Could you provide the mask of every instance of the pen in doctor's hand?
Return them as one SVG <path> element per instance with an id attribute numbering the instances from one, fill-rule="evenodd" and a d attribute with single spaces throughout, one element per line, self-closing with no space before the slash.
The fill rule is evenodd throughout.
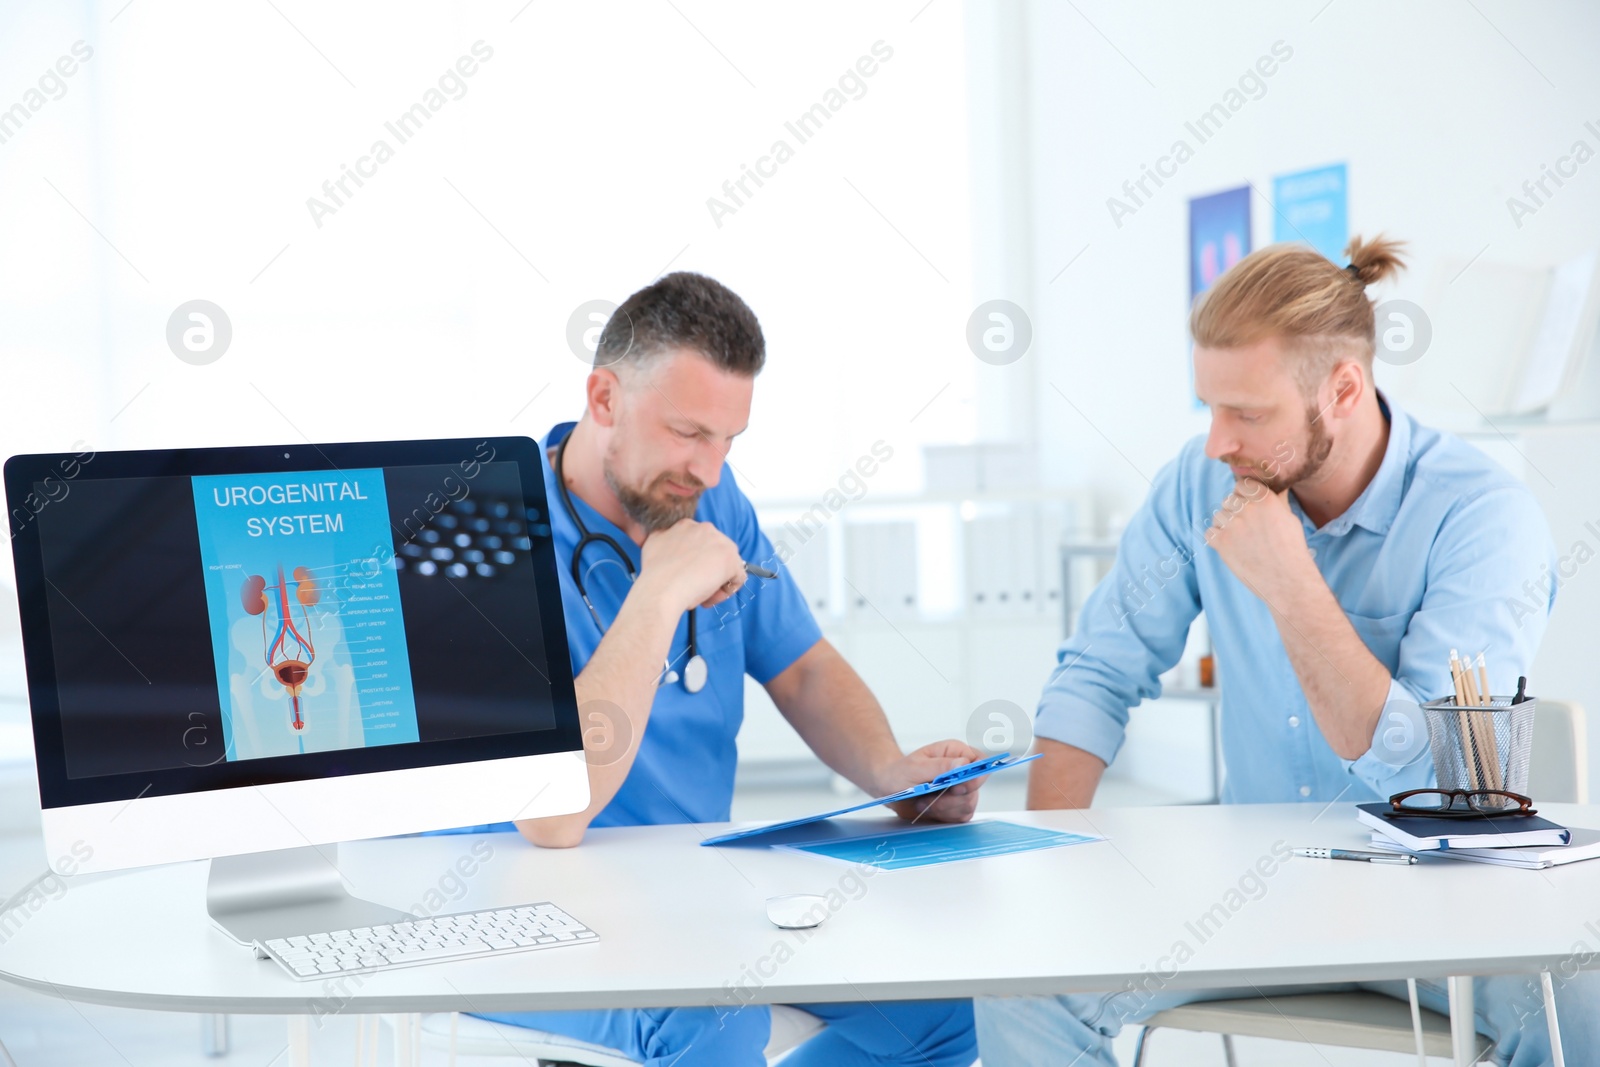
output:
<path id="1" fill-rule="evenodd" d="M 771 570 L 749 562 L 744 562 L 744 568 L 747 573 L 757 578 L 765 579 L 769 580 L 777 577 L 776 571 Z"/>
<path id="2" fill-rule="evenodd" d="M 1301 857 L 1326 859 L 1347 860 L 1362 862 L 1409 865 L 1417 862 L 1417 858 L 1413 855 L 1332 848 L 1293 848 L 1293 855 Z"/>

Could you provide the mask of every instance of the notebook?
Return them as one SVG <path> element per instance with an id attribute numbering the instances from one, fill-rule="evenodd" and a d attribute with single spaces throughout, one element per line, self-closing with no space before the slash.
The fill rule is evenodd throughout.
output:
<path id="1" fill-rule="evenodd" d="M 1357 804 L 1359 821 L 1413 851 L 1467 848 L 1501 848 L 1527 846 L 1558 846 L 1567 844 L 1572 836 L 1567 828 L 1538 816 L 1486 816 L 1470 819 L 1442 819 L 1423 816 L 1404 816 L 1389 818 L 1384 814 L 1393 810 L 1386 801 Z"/>
<path id="2" fill-rule="evenodd" d="M 1498 848 L 1454 848 L 1435 850 L 1429 854 L 1445 858 L 1527 869 L 1542 869 L 1600 857 L 1600 830 L 1571 828 L 1571 844 L 1563 846 L 1529 846 Z M 1410 852 L 1395 841 L 1374 831 L 1371 842 L 1375 848 L 1400 853 Z"/>

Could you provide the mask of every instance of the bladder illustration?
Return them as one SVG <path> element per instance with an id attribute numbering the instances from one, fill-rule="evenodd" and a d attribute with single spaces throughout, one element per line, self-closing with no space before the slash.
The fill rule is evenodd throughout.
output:
<path id="1" fill-rule="evenodd" d="M 241 596 L 245 611 L 262 618 L 262 641 L 266 665 L 291 698 L 291 727 L 298 734 L 306 728 L 301 705 L 301 692 L 316 656 L 307 609 L 318 603 L 322 592 L 307 566 L 294 567 L 291 579 L 286 579 L 281 563 L 277 571 L 277 581 L 269 588 L 263 575 L 250 575 L 242 585 Z M 272 638 L 268 640 L 269 616 L 275 617 L 276 623 Z M 299 605 L 299 621 L 295 620 L 293 606 Z"/>

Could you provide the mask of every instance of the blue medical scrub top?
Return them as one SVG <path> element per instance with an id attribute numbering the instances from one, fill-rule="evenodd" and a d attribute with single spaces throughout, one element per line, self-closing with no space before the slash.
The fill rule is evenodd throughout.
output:
<path id="1" fill-rule="evenodd" d="M 729 820 L 737 760 L 736 739 L 744 714 L 744 675 L 764 685 L 787 668 L 822 637 L 804 597 L 759 525 L 755 511 L 725 463 L 717 486 L 702 493 L 694 518 L 715 526 L 737 544 L 744 559 L 777 572 L 775 580 L 750 579 L 737 595 L 714 608 L 697 608 L 697 645 L 708 666 L 708 683 L 697 693 L 688 693 L 681 681 L 659 685 L 637 757 L 620 791 L 590 824 L 596 827 L 693 822 L 723 822 Z M 582 562 L 587 592 L 599 618 L 599 625 L 583 602 L 571 574 L 571 559 L 580 535 L 570 513 L 564 508 L 547 451 L 561 442 L 576 424 L 564 422 L 549 431 L 541 454 L 573 673 L 581 673 L 617 613 L 632 583 L 612 550 L 590 543 Z M 626 553 L 636 571 L 642 566 L 639 546 L 574 493 L 571 501 L 590 532 L 609 534 Z M 687 657 L 687 614 L 679 622 L 669 650 L 670 663 L 681 674 Z M 513 830 L 512 822 L 456 830 L 470 832 Z"/>

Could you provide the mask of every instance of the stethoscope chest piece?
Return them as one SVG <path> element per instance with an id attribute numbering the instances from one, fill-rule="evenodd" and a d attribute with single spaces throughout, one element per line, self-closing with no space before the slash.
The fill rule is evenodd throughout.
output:
<path id="1" fill-rule="evenodd" d="M 683 669 L 683 683 L 686 690 L 691 694 L 700 692 L 705 686 L 708 679 L 708 666 L 704 657 L 696 653 L 690 657 Z"/>

